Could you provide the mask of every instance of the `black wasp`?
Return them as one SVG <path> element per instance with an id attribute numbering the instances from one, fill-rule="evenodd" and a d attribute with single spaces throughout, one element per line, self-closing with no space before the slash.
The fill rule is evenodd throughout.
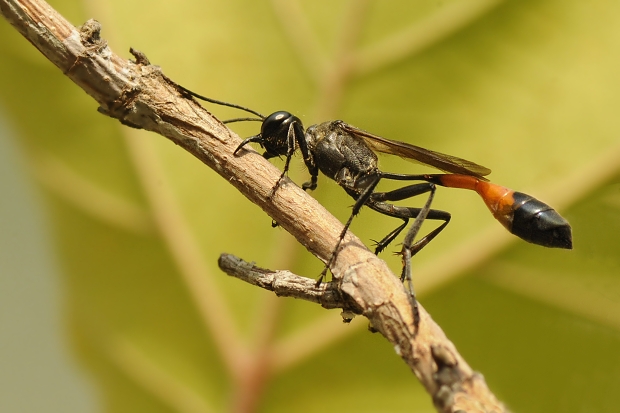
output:
<path id="1" fill-rule="evenodd" d="M 450 213 L 430 208 L 436 185 L 473 190 L 480 195 L 495 218 L 512 233 L 529 242 L 547 247 L 572 249 L 571 226 L 553 208 L 530 196 L 492 183 L 484 177 L 492 172 L 487 168 L 466 160 L 375 135 L 338 120 L 313 125 L 304 130 L 303 124 L 299 118 L 286 111 L 278 111 L 266 117 L 250 109 L 204 97 L 181 87 L 184 92 L 197 98 L 213 103 L 236 108 L 258 116 L 258 118 L 240 118 L 228 120 L 223 123 L 254 120 L 262 122 L 261 132 L 244 140 L 233 152 L 236 156 L 247 143 L 257 142 L 265 151 L 263 155 L 266 159 L 285 156 L 285 165 L 281 177 L 272 190 L 273 195 L 287 173 L 292 155 L 299 149 L 311 177 L 309 182 L 302 184 L 303 190 L 314 190 L 317 186 L 317 180 L 319 171 L 339 184 L 355 201 L 351 214 L 340 235 L 338 243 L 319 278 L 318 286 L 336 258 L 345 235 L 354 217 L 364 205 L 382 214 L 401 219 L 403 223 L 376 243 L 375 254 L 381 252 L 402 232 L 412 217 L 415 221 L 404 240 L 402 249 L 403 261 L 402 281 L 407 280 L 412 298 L 414 298 L 411 282 L 410 258 L 422 249 L 446 227 L 451 217 Z M 384 172 L 378 169 L 376 152 L 392 154 L 434 167 L 448 173 L 415 175 Z M 375 191 L 381 179 L 420 182 L 387 192 Z M 389 202 L 403 200 L 429 192 L 426 204 L 421 208 L 398 206 Z M 413 242 L 424 219 L 444 221 L 438 227 L 417 241 Z"/>

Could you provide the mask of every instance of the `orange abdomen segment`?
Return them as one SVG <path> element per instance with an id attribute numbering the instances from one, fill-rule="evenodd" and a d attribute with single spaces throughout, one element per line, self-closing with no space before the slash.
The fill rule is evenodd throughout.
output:
<path id="1" fill-rule="evenodd" d="M 517 208 L 513 195 L 514 191 L 496 184 L 481 180 L 473 176 L 453 174 L 440 175 L 439 181 L 443 185 L 449 187 L 467 189 L 476 191 L 482 198 L 494 217 L 505 227 L 512 232 L 513 211 Z"/>

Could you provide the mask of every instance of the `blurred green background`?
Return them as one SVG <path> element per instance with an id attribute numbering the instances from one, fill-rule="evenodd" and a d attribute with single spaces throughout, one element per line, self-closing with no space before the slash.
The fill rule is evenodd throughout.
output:
<path id="1" fill-rule="evenodd" d="M 474 193 L 440 188 L 435 206 L 453 213 L 449 227 L 414 260 L 414 279 L 420 300 L 475 370 L 482 372 L 491 388 L 514 412 L 616 412 L 620 371 L 620 2 L 567 0 L 325 1 L 244 0 L 171 2 L 68 0 L 50 3 L 76 26 L 93 17 L 103 24 L 102 35 L 116 53 L 129 58 L 130 45 L 142 51 L 173 80 L 202 94 L 250 107 L 265 114 L 284 109 L 297 114 L 306 125 L 338 118 L 375 133 L 468 159 L 493 169 L 492 181 L 531 194 L 554 206 L 573 224 L 574 251 L 551 250 L 527 244 L 506 233 Z M 323 265 L 281 229 L 271 229 L 271 219 L 198 161 L 160 136 L 127 128 L 95 112 L 97 105 L 4 21 L 0 25 L 0 409 L 7 412 L 197 412 L 434 411 L 431 402 L 410 371 L 381 336 L 367 332 L 363 318 L 343 326 L 337 311 L 325 311 L 312 304 L 276 297 L 228 277 L 216 268 L 219 253 L 230 252 L 268 268 L 284 268 L 314 278 Z M 399 223 L 364 209 L 351 229 L 369 245 Z M 343 221 L 353 201 L 336 185 L 322 177 L 313 195 Z M 380 159 L 383 170 L 412 173 L 429 169 L 388 157 Z M 308 177 L 298 157 L 290 175 L 299 184 Z M 396 272 L 400 268 L 395 245 L 382 255 Z M 232 126 L 243 137 L 257 133 L 258 123 Z M 207 106 L 223 119 L 239 115 L 225 108 Z"/>

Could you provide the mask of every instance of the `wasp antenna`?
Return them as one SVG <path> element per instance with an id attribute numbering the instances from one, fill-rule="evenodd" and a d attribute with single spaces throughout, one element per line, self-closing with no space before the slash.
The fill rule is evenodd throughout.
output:
<path id="1" fill-rule="evenodd" d="M 261 121 L 265 119 L 265 116 L 251 109 L 238 105 L 206 97 L 198 94 L 182 86 L 178 85 L 176 86 L 184 92 L 194 97 L 204 101 L 219 105 L 238 109 L 246 112 L 251 113 L 259 117 Z"/>
<path id="2" fill-rule="evenodd" d="M 227 124 L 236 122 L 249 121 L 256 121 L 261 122 L 264 120 L 260 118 L 235 118 L 233 119 L 225 120 L 221 123 Z"/>

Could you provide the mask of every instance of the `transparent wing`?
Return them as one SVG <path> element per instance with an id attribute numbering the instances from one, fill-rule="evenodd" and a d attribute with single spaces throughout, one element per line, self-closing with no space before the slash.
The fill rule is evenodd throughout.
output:
<path id="1" fill-rule="evenodd" d="M 387 139 L 370 133 L 355 127 L 344 122 L 340 121 L 339 126 L 343 130 L 364 140 L 367 145 L 374 151 L 395 155 L 434 167 L 445 172 L 459 174 L 474 176 L 486 180 L 485 176 L 491 173 L 490 169 L 470 161 L 453 156 L 433 151 L 403 142 Z"/>

